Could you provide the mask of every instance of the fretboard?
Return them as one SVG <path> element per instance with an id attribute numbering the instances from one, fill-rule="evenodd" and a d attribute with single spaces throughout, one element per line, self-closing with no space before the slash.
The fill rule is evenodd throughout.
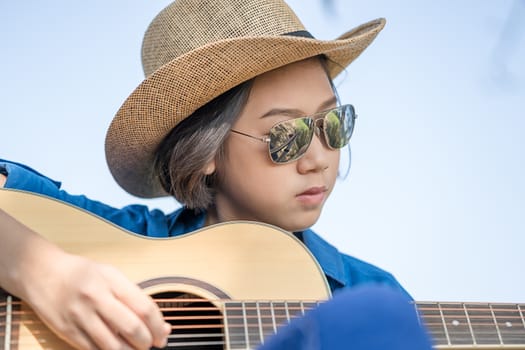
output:
<path id="1" fill-rule="evenodd" d="M 221 312 L 204 299 L 192 300 L 189 308 L 186 301 L 179 299 L 157 301 L 177 332 L 170 336 L 170 349 L 191 346 L 207 348 L 223 347 L 229 349 L 254 349 L 275 332 L 279 326 L 288 323 L 292 318 L 302 314 L 319 304 L 315 302 L 265 301 L 224 301 L 224 306 Z M 422 321 L 427 327 L 433 339 L 437 349 L 525 349 L 525 304 L 493 303 L 425 302 L 417 302 L 413 304 L 417 310 Z M 18 343 L 20 320 L 20 301 L 0 289 L 0 349 L 10 350 L 15 348 L 11 346 Z M 173 323 L 176 318 L 180 323 Z"/>
<path id="2" fill-rule="evenodd" d="M 508 348 L 525 349 L 525 304 L 489 303 L 424 302 L 416 302 L 417 308 L 421 317 L 429 330 L 436 344 L 440 348 L 458 347 L 471 348 L 481 347 L 486 348 Z"/>
<path id="3" fill-rule="evenodd" d="M 524 316 L 525 304 L 483 303 L 460 303 L 418 302 L 414 304 L 422 320 L 426 325 L 437 349 L 520 349 L 525 350 L 525 320 Z M 224 305 L 222 320 L 222 334 L 220 338 L 225 342 L 225 348 L 232 349 L 252 349 L 263 343 L 265 339 L 274 334 L 279 326 L 288 323 L 292 318 L 303 314 L 309 309 L 316 306 L 316 302 L 295 302 L 285 301 L 257 302 L 227 301 Z M 199 345 L 211 344 L 204 342 Z"/>
<path id="4" fill-rule="evenodd" d="M 273 301 L 263 302 L 254 301 L 252 302 L 226 302 L 224 312 L 225 312 L 224 319 L 225 337 L 228 349 L 254 349 L 259 345 L 264 343 L 264 339 L 276 333 L 278 327 L 289 322 L 292 318 L 303 314 L 309 309 L 316 306 L 318 302 L 277 302 Z"/>

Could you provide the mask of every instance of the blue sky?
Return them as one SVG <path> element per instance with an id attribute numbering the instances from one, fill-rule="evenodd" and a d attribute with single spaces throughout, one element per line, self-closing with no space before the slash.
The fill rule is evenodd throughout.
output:
<path id="1" fill-rule="evenodd" d="M 359 116 L 352 142 L 352 166 L 349 177 L 339 183 L 315 229 L 324 237 L 345 252 L 378 265 L 394 274 L 417 300 L 441 300 L 525 302 L 525 281 L 523 277 L 525 232 L 525 122 L 524 118 L 525 90 L 525 0 L 477 1 L 373 1 L 333 0 L 330 6 L 323 6 L 320 0 L 294 0 L 289 2 L 309 30 L 318 38 L 331 39 L 361 23 L 379 17 L 387 18 L 387 26 L 374 43 L 354 62 L 337 82 L 342 100 L 354 104 Z M 105 131 L 120 104 L 143 78 L 139 55 L 142 36 L 149 22 L 169 1 L 94 0 L 86 3 L 51 0 L 31 3 L 0 2 L 0 28 L 2 80 L 0 87 L 2 157 L 23 162 L 62 182 L 65 189 L 117 206 L 139 202 L 171 212 L 177 205 L 170 200 L 141 201 L 126 194 L 114 182 L 105 165 L 103 146 Z"/>

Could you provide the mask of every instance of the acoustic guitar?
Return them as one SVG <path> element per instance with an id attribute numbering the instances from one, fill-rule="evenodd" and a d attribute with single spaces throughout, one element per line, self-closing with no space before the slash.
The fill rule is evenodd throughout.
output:
<path id="1" fill-rule="evenodd" d="M 278 327 L 330 297 L 330 291 L 322 270 L 313 256 L 295 236 L 272 226 L 247 222 L 235 222 L 216 225 L 174 238 L 149 238 L 126 231 L 88 212 L 57 200 L 21 191 L 0 189 L 0 208 L 59 246 L 66 251 L 116 266 L 131 280 L 138 284 L 155 299 L 173 330 L 169 338 L 168 349 L 251 349 L 264 342 L 265 338 L 274 333 Z M 492 303 L 414 302 L 415 307 L 431 333 L 438 349 L 525 349 L 525 304 Z M 0 289 L 0 350 L 61 350 L 71 348 L 52 333 L 24 302 Z"/>

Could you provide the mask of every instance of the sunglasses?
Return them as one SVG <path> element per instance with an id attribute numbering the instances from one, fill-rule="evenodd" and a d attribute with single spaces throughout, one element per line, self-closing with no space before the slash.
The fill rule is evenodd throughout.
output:
<path id="1" fill-rule="evenodd" d="M 291 119 L 280 122 L 271 127 L 267 136 L 263 137 L 258 137 L 235 130 L 230 131 L 242 135 L 267 143 L 270 157 L 273 162 L 277 164 L 285 164 L 297 160 L 303 156 L 311 143 L 314 133 L 319 137 L 322 133 L 325 143 L 330 150 L 339 149 L 347 145 L 353 132 L 356 117 L 355 110 L 352 105 L 348 104 L 307 116 Z"/>

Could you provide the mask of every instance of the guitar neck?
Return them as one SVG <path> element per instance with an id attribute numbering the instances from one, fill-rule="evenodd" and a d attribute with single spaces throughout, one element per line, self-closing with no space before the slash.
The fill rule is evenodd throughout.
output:
<path id="1" fill-rule="evenodd" d="M 438 348 L 455 349 L 475 348 L 490 349 L 525 349 L 525 304 L 493 303 L 470 303 L 448 302 L 417 302 L 416 305 L 420 315 L 430 332 Z"/>
<path id="2" fill-rule="evenodd" d="M 487 350 L 518 349 L 525 350 L 525 331 L 524 304 L 488 303 L 416 302 L 415 306 L 431 334 L 437 349 L 483 349 Z M 208 326 L 200 323 L 193 326 L 204 328 L 215 327 L 219 336 L 216 341 L 224 344 L 227 349 L 233 344 L 248 348 L 255 344 L 261 344 L 262 340 L 275 333 L 277 327 L 299 314 L 303 314 L 318 303 L 288 302 L 228 301 L 224 303 L 223 314 L 218 313 L 219 322 Z M 21 304 L 19 300 L 0 289 L 0 348 L 10 350 L 12 338 L 19 330 Z M 175 305 L 187 304 L 179 299 L 168 300 L 156 300 L 162 308 L 176 309 Z M 193 317 L 187 309 L 179 308 L 186 316 Z M 192 300 L 192 310 L 200 304 Z M 203 300 L 208 308 L 210 304 Z M 196 312 L 202 316 L 201 311 Z"/>

